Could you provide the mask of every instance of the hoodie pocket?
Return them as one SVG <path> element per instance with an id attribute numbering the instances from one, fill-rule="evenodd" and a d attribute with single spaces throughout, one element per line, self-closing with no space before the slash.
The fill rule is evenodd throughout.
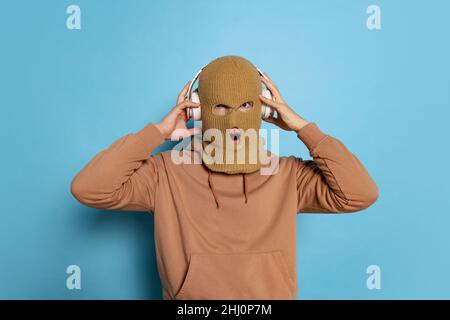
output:
<path id="1" fill-rule="evenodd" d="M 206 300 L 227 299 L 249 299 L 253 300 L 260 299 L 293 299 L 294 282 L 290 275 L 285 261 L 281 251 L 273 251 L 269 252 L 247 253 L 201 253 L 191 254 L 188 269 L 184 280 L 179 290 L 175 296 L 175 300 L 192 299 Z"/>

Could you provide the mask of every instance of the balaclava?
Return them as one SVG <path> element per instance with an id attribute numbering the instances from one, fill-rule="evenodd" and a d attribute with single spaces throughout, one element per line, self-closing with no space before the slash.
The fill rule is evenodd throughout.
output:
<path id="1" fill-rule="evenodd" d="M 203 135 L 207 129 L 215 128 L 220 131 L 222 139 L 216 142 L 214 138 L 209 141 L 203 141 L 204 150 L 202 156 L 203 163 L 212 171 L 231 174 L 242 173 L 250 173 L 261 169 L 260 156 L 262 139 L 258 133 L 261 126 L 261 103 L 259 96 L 262 90 L 260 76 L 255 66 L 244 58 L 237 56 L 226 56 L 215 59 L 204 68 L 199 77 L 198 91 L 201 107 L 202 127 Z M 225 140 L 230 138 L 226 130 L 235 127 L 245 130 L 253 129 L 257 132 L 251 139 L 245 136 L 245 141 L 241 141 L 238 147 Z M 225 115 L 218 115 L 213 112 L 213 106 L 224 105 L 233 109 Z M 247 102 L 251 102 L 254 106 L 246 112 L 239 111 L 239 107 Z M 222 151 L 218 162 L 215 152 L 204 152 L 213 149 Z M 227 161 L 227 155 L 232 156 L 233 162 Z M 245 155 L 245 159 L 237 157 L 239 153 Z M 241 143 L 245 142 L 243 148 Z M 210 149 L 206 147 L 211 144 Z"/>

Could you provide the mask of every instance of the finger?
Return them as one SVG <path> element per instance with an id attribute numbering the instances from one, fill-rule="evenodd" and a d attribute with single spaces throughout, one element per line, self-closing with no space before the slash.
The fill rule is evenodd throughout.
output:
<path id="1" fill-rule="evenodd" d="M 185 100 L 177 104 L 174 108 L 174 109 L 181 110 L 188 108 L 196 108 L 200 107 L 200 103 L 193 102 L 191 101 L 187 101 Z"/>
<path id="2" fill-rule="evenodd" d="M 190 135 L 198 135 L 202 133 L 202 129 L 199 127 L 196 127 L 188 129 Z"/>
<path id="3" fill-rule="evenodd" d="M 277 87 L 273 81 L 266 77 L 261 77 L 261 79 L 269 88 L 270 89 L 274 89 L 275 92 L 277 88 Z"/>
<path id="4" fill-rule="evenodd" d="M 193 127 L 195 128 L 186 129 L 188 128 L 178 128 L 173 131 L 170 137 L 171 140 L 174 141 L 178 141 L 187 137 L 201 133 L 201 128 L 197 127 Z"/>
<path id="5" fill-rule="evenodd" d="M 276 126 L 281 128 L 282 126 L 281 120 L 278 118 L 268 117 L 270 118 L 264 119 L 267 123 L 268 122 L 274 124 Z"/>
<path id="6" fill-rule="evenodd" d="M 170 138 L 170 140 L 173 141 L 178 141 L 189 135 L 187 133 L 188 129 L 184 128 L 177 128 L 171 133 Z"/>
<path id="7" fill-rule="evenodd" d="M 189 88 L 189 86 L 191 82 L 192 81 L 188 81 L 178 96 L 177 100 L 177 104 L 178 104 L 186 99 L 185 98 L 185 97 Z"/>
<path id="8" fill-rule="evenodd" d="M 276 85 L 271 81 L 263 77 L 261 77 L 261 79 L 263 82 L 268 88 L 271 91 L 272 95 L 276 101 L 283 101 L 281 94 L 278 89 Z"/>
<path id="9" fill-rule="evenodd" d="M 262 72 L 264 76 L 270 80 L 271 80 L 271 79 L 268 73 L 266 72 Z"/>
<path id="10" fill-rule="evenodd" d="M 269 118 L 264 118 L 263 120 L 270 123 L 276 124 L 277 122 L 277 118 L 271 117 L 267 117 Z"/>
<path id="11" fill-rule="evenodd" d="M 259 97 L 260 99 L 264 104 L 274 108 L 274 109 L 278 111 L 278 110 L 282 108 L 283 105 L 271 99 L 269 99 L 260 94 Z"/>
<path id="12" fill-rule="evenodd" d="M 197 103 L 189 101 L 184 101 L 180 103 L 173 107 L 169 114 L 175 119 L 180 117 L 180 115 L 183 115 L 182 118 L 185 122 L 188 120 L 187 112 L 187 108 L 198 108 L 200 105 Z"/>
<path id="13" fill-rule="evenodd" d="M 176 127 L 180 127 L 185 126 L 187 121 L 188 121 L 188 117 L 187 112 L 183 112 L 187 110 L 188 109 L 183 109 L 185 110 L 179 110 L 175 111 L 179 114 L 176 115 Z"/>
<path id="14" fill-rule="evenodd" d="M 265 121 L 269 123 L 274 123 L 274 118 L 269 117 L 267 118 L 263 118 L 263 121 Z"/>
<path id="15" fill-rule="evenodd" d="M 188 119 L 187 107 L 188 108 L 196 108 L 200 107 L 200 104 L 195 102 L 184 100 L 172 108 L 171 112 L 170 113 L 172 117 L 174 117 L 179 118 L 181 114 L 182 115 L 182 119 L 185 123 Z"/>

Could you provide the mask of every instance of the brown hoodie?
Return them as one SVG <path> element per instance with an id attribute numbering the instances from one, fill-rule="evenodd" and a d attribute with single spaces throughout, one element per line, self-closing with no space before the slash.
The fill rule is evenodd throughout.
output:
<path id="1" fill-rule="evenodd" d="M 72 182 L 71 189 L 73 195 L 82 203 L 91 207 L 110 210 L 150 211 L 154 213 L 157 265 L 163 288 L 163 299 L 297 299 L 296 250 L 296 213 L 344 213 L 362 210 L 371 205 L 378 197 L 378 188 L 358 159 L 338 140 L 322 132 L 315 123 L 310 122 L 298 132 L 298 136 L 307 147 L 313 160 L 304 160 L 298 157 L 274 157 L 278 162 L 276 173 L 271 175 L 261 175 L 259 171 L 253 173 L 232 175 L 210 171 L 202 164 L 176 164 L 171 160 L 171 150 L 150 156 L 151 152 L 165 140 L 160 132 L 151 122 L 137 133 L 124 136 L 96 155 L 78 174 Z M 198 155 L 194 149 L 184 153 L 192 160 Z"/>

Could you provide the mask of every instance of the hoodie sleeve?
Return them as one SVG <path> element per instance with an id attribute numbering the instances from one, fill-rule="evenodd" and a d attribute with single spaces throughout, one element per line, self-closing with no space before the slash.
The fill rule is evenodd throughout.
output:
<path id="1" fill-rule="evenodd" d="M 348 213 L 362 210 L 368 207 L 378 199 L 378 188 L 358 158 L 347 149 L 342 142 L 335 138 L 322 132 L 315 123 L 311 122 L 297 132 L 298 137 L 306 145 L 313 160 L 303 160 L 294 156 L 294 166 L 296 174 L 298 201 L 297 209 L 298 213 Z"/>
<path id="2" fill-rule="evenodd" d="M 155 194 L 158 183 L 158 170 L 154 156 L 150 156 L 151 152 L 164 141 L 163 135 L 153 124 L 149 124 L 137 133 L 126 135 L 113 143 L 106 149 L 98 153 L 73 179 L 71 185 L 71 192 L 78 201 L 88 206 L 101 209 L 112 210 L 153 211 Z"/>

